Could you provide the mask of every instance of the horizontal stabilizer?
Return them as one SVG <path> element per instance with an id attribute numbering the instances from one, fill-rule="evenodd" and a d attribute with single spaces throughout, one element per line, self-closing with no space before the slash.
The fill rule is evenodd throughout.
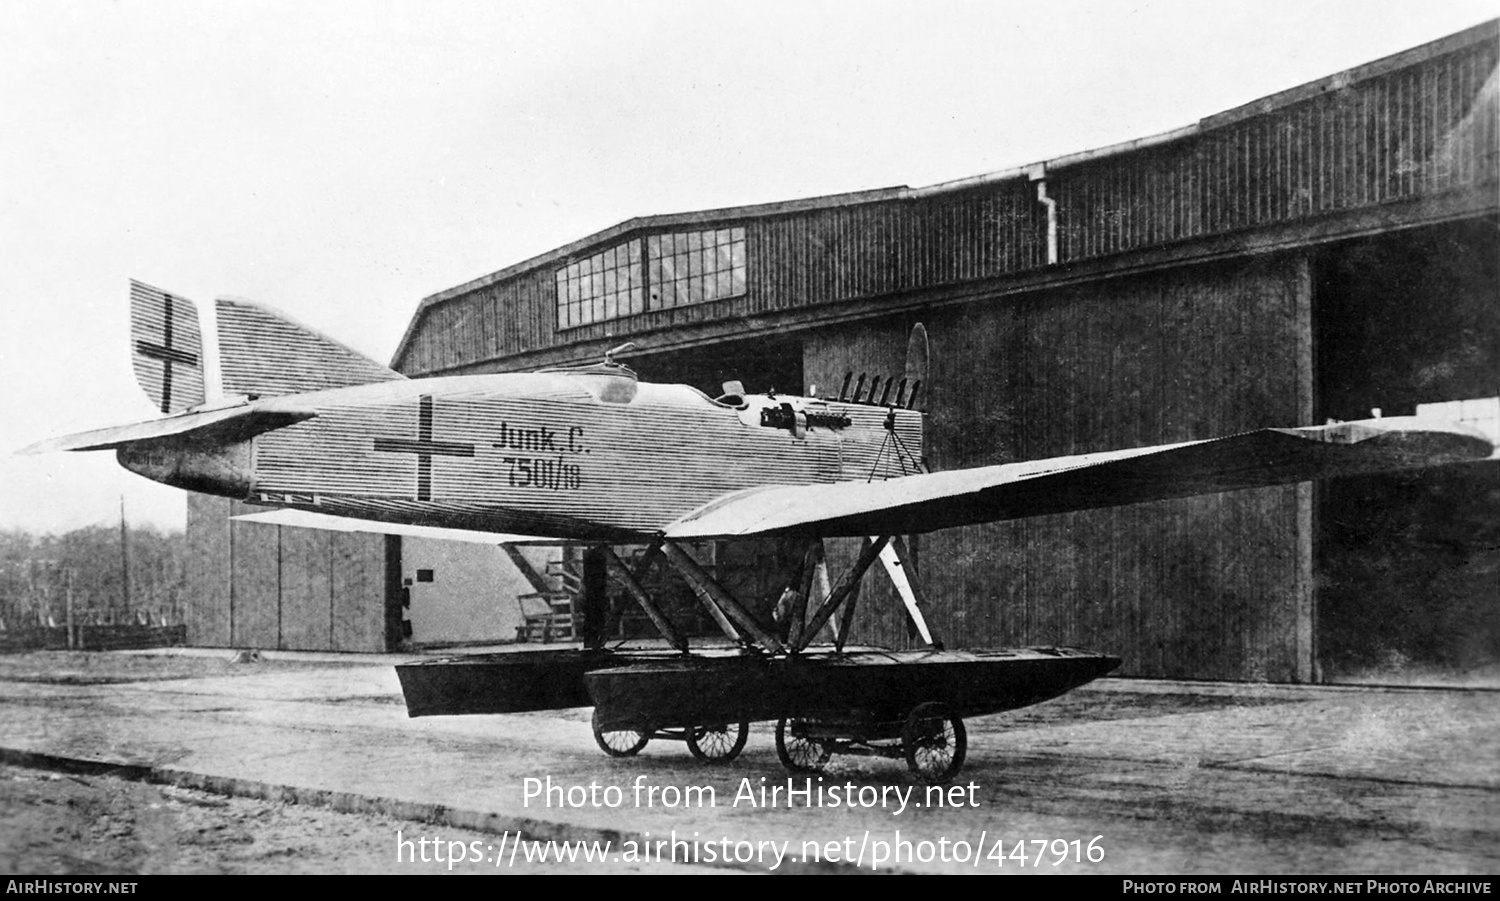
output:
<path id="1" fill-rule="evenodd" d="M 202 354 L 202 337 L 196 305 L 189 300 L 133 280 L 130 284 L 131 302 L 130 311 L 132 362 L 137 381 L 155 406 L 163 413 L 174 413 L 203 403 L 205 399 L 205 384 Z"/>
<path id="2" fill-rule="evenodd" d="M 726 495 L 679 519 L 664 531 L 668 538 L 690 539 L 807 534 L 825 537 L 909 534 L 988 522 L 1299 482 L 1312 479 L 1373 473 L 1485 459 L 1494 451 L 1491 442 L 1467 426 L 1417 417 L 1393 417 L 1297 429 L 1266 429 L 1218 439 L 1098 453 L 896 478 L 884 481 L 756 488 Z"/>
<path id="3" fill-rule="evenodd" d="M 494 545 L 505 544 L 533 544 L 558 545 L 570 543 L 563 539 L 538 536 L 485 532 L 463 529 L 425 526 L 356 519 L 297 509 L 278 509 L 232 517 L 235 521 L 332 531 L 383 534 Z"/>
<path id="4" fill-rule="evenodd" d="M 226 444 L 244 440 L 259 434 L 288 426 L 315 417 L 315 412 L 283 409 L 277 410 L 238 406 L 228 408 L 180 414 L 150 421 L 89 431 L 40 442 L 21 449 L 20 454 L 36 454 L 60 451 L 81 451 L 111 449 L 135 442 L 191 433 L 208 441 Z"/>
<path id="5" fill-rule="evenodd" d="M 246 395 L 254 398 L 286 395 L 405 379 L 402 375 L 267 306 L 240 299 L 220 298 L 216 303 L 223 389 L 227 395 Z"/>

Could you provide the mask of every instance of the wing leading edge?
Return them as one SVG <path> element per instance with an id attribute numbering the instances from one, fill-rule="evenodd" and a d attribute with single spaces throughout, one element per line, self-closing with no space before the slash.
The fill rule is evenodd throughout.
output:
<path id="1" fill-rule="evenodd" d="M 286 508 L 233 516 L 236 521 L 263 524 L 334 531 L 394 535 L 491 545 L 510 544 L 514 545 L 535 544 L 552 546 L 573 543 L 571 539 L 538 535 L 491 532 L 460 528 L 442 527 L 359 519 L 296 509 Z"/>
<path id="2" fill-rule="evenodd" d="M 782 535 L 841 537 L 919 533 L 979 523 L 1298 482 L 1312 479 L 1387 471 L 1483 459 L 1494 450 L 1490 441 L 1466 426 L 1416 417 L 1392 417 L 1305 428 L 1260 430 L 1222 438 L 903 477 L 879 482 L 851 482 L 809 486 L 769 486 L 728 494 L 679 519 L 664 531 L 667 538 L 694 539 Z"/>

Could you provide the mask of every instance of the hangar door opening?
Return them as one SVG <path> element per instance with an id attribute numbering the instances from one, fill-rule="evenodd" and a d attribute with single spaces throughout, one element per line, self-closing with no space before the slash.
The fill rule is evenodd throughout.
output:
<path id="1" fill-rule="evenodd" d="M 1331 480 L 1317 484 L 1315 513 L 1316 651 L 1323 681 L 1399 684 L 1500 684 L 1500 462 L 1482 462 L 1409 473 Z M 1493 397 L 1500 393 L 1500 275 L 1497 271 L 1497 220 L 1487 218 L 1383 235 L 1335 245 L 1318 258 L 1314 296 L 1318 419 L 1362 419 L 1378 406 L 1384 415 L 1411 414 L 1418 404 Z"/>
<path id="2" fill-rule="evenodd" d="M 803 349 L 801 340 L 777 337 L 743 340 L 726 340 L 679 350 L 645 354 L 631 358 L 629 363 L 643 381 L 658 383 L 679 383 L 693 386 L 711 397 L 720 396 L 724 382 L 738 379 L 751 394 L 776 390 L 799 395 L 803 390 Z"/>

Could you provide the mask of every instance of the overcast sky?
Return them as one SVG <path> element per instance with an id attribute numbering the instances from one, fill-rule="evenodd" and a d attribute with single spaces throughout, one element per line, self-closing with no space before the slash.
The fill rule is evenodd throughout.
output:
<path id="1" fill-rule="evenodd" d="M 154 417 L 129 368 L 127 280 L 133 277 L 208 305 L 221 294 L 264 300 L 386 363 L 421 298 L 636 216 L 764 202 L 897 185 L 924 186 L 1180 128 L 1205 116 L 1470 27 L 1500 13 L 1495 0 L 1228 2 L 677 2 L 214 2 L 9 0 L 0 27 L 0 377 L 0 527 L 58 531 L 115 518 L 122 494 L 134 520 L 181 526 L 184 495 L 120 470 L 109 453 L 9 457 L 16 448 L 54 435 Z"/>

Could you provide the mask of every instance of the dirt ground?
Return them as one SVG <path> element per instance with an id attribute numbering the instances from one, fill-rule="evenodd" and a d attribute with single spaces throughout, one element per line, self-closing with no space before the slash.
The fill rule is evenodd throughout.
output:
<path id="1" fill-rule="evenodd" d="M 495 835 L 372 816 L 339 813 L 318 808 L 220 796 L 172 786 L 150 785 L 104 775 L 82 775 L 0 765 L 0 875 L 240 874 L 411 874 L 472 873 L 490 870 L 472 863 L 451 868 L 434 860 L 396 862 L 398 831 L 403 839 L 418 836 L 493 848 L 499 838 Z M 588 865 L 587 873 L 717 872 L 709 869 L 654 863 L 643 865 L 616 863 Z M 493 869 L 497 873 L 558 874 L 571 868 L 518 860 Z"/>
<path id="2" fill-rule="evenodd" d="M 397 839 L 419 836 L 493 849 L 496 835 L 374 816 L 342 813 L 320 808 L 217 795 L 169 785 L 154 785 L 100 773 L 59 772 L 0 764 L 0 875 L 199 874 L 389 874 L 475 872 L 485 868 L 470 864 L 452 867 L 434 858 L 448 855 L 433 848 L 426 863 L 422 847 L 398 863 Z M 0 692 L 4 683 L 101 684 L 249 675 L 274 671 L 328 668 L 339 663 L 281 660 L 250 653 L 196 656 L 144 655 L 104 652 L 43 651 L 0 656 Z M 590 863 L 588 873 L 717 872 L 654 862 L 646 865 Z M 564 866 L 507 860 L 497 873 L 566 873 Z"/>

